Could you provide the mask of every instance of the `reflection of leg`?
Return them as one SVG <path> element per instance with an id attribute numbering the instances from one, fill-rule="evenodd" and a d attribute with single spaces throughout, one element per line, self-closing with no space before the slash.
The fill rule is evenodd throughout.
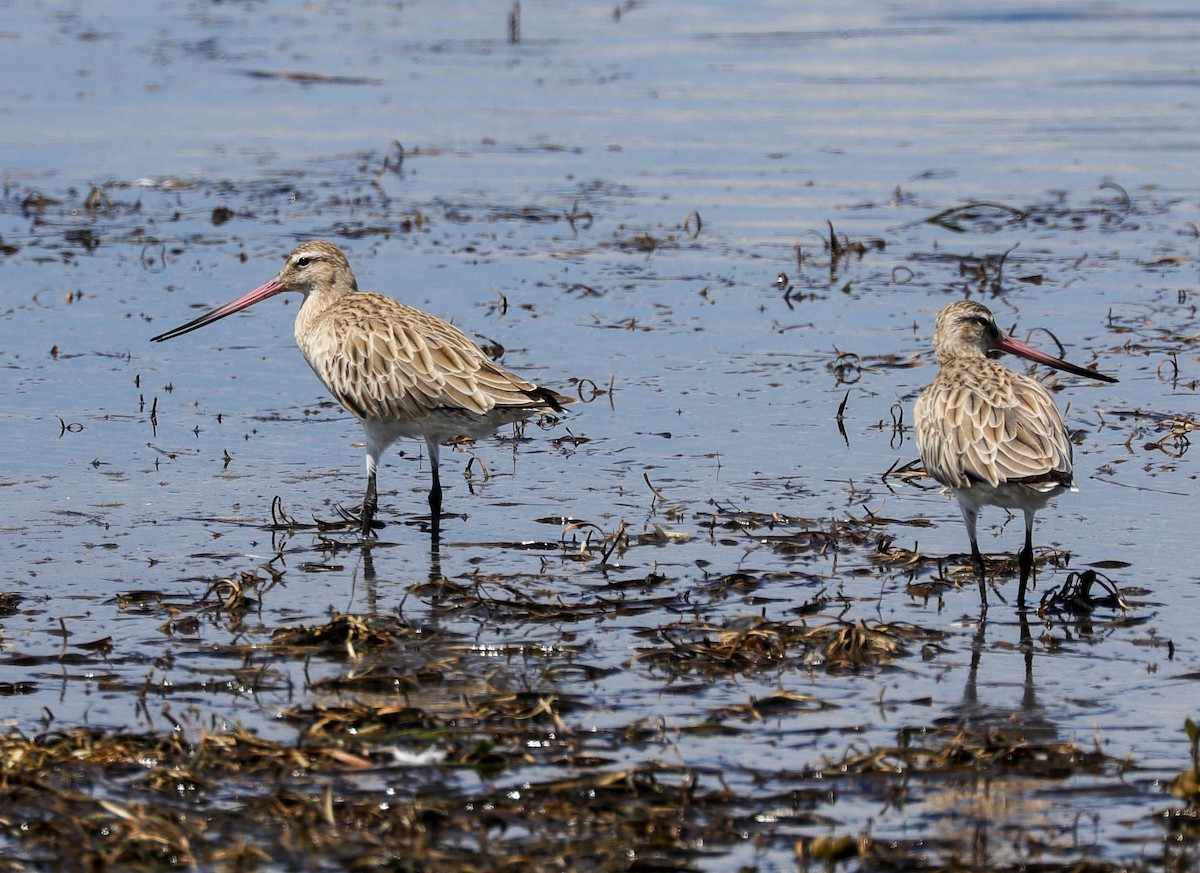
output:
<path id="1" fill-rule="evenodd" d="M 1027 711 L 1035 711 L 1037 706 L 1036 692 L 1033 679 L 1033 644 L 1026 611 L 1020 609 L 1018 616 L 1020 627 L 1020 647 L 1024 654 L 1025 668 L 1025 674 L 1023 700 L 1023 708 Z"/>
<path id="2" fill-rule="evenodd" d="M 438 538 L 440 531 L 440 521 L 442 509 L 442 491 L 439 473 L 439 445 L 431 438 L 427 438 L 426 441 L 429 453 L 431 467 L 432 481 L 431 489 L 429 493 L 429 503 L 431 514 L 431 528 L 434 538 Z"/>
<path id="3" fill-rule="evenodd" d="M 1026 509 L 1025 514 L 1026 523 L 1024 547 L 1019 554 L 1020 580 L 1017 607 L 1024 607 L 1027 584 L 1032 572 L 1033 560 L 1032 533 L 1033 529 L 1034 513 Z"/>
<path id="4" fill-rule="evenodd" d="M 981 621 L 972 637 L 971 656 L 967 680 L 963 693 L 963 702 L 965 711 L 969 714 L 971 709 L 977 704 L 978 698 L 977 688 L 978 672 L 985 643 L 986 622 Z"/>
<path id="5" fill-rule="evenodd" d="M 367 540 L 362 543 L 361 547 L 363 578 L 365 593 L 367 614 L 378 615 L 378 597 L 377 578 L 373 560 L 373 549 L 371 541 Z"/>
<path id="6" fill-rule="evenodd" d="M 440 555 L 439 541 L 437 537 L 432 537 L 430 545 L 430 558 L 429 573 L 428 577 L 431 584 L 436 585 L 442 582 L 443 578 Z"/>
<path id="7" fill-rule="evenodd" d="M 373 536 L 372 525 L 377 506 L 376 459 L 372 454 L 368 454 L 367 459 L 368 481 L 366 492 L 364 496 L 361 514 L 361 534 L 364 538 Z"/>
<path id="8" fill-rule="evenodd" d="M 977 573 L 982 607 L 986 611 L 987 606 L 986 585 L 986 572 L 983 557 L 978 548 L 976 527 L 978 514 L 976 509 L 960 505 L 971 546 L 971 557 Z"/>

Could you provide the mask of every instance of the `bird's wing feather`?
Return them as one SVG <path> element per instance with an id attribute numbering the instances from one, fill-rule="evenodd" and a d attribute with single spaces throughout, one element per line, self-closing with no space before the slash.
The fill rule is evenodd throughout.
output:
<path id="1" fill-rule="evenodd" d="M 306 358 L 332 395 L 359 418 L 420 418 L 437 410 L 451 409 L 481 416 L 498 407 L 541 408 L 550 405 L 537 397 L 538 386 L 499 367 L 459 329 L 432 316 L 380 295 L 360 292 L 342 299 L 337 306 L 317 318 L 298 341 Z"/>
<path id="2" fill-rule="evenodd" d="M 921 393 L 914 409 L 918 451 L 928 472 L 943 485 L 965 489 L 975 480 L 996 486 L 1006 482 L 1053 477 L 1069 482 L 1072 471 L 1072 448 L 1060 415 L 1047 390 L 1038 382 L 986 359 L 972 359 L 943 366 L 934 382 Z"/>

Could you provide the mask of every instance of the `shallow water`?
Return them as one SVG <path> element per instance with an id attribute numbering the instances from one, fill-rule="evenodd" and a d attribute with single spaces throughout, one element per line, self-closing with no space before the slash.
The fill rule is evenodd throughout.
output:
<path id="1" fill-rule="evenodd" d="M 162 2 L 150 16 L 92 4 L 6 5 L 0 121 L 5 126 L 0 373 L 5 590 L 22 598 L 2 624 L 9 724 L 24 732 L 82 724 L 143 730 L 234 722 L 287 742 L 297 731 L 279 712 L 325 696 L 310 683 L 345 672 L 341 662 L 245 653 L 279 628 L 320 623 L 336 612 L 399 614 L 466 639 L 485 688 L 524 688 L 584 701 L 565 723 L 600 747 L 631 725 L 654 725 L 655 737 L 602 748 L 613 767 L 670 761 L 746 796 L 812 787 L 811 771 L 940 723 L 982 724 L 1102 749 L 1129 769 L 1060 779 L 998 779 L 1009 813 L 919 783 L 897 804 L 868 779 L 843 781 L 815 819 L 760 826 L 757 843 L 725 844 L 689 859 L 699 869 L 794 867 L 793 840 L 834 833 L 938 843 L 976 803 L 995 830 L 988 863 L 1034 858 L 1161 864 L 1167 834 L 1151 813 L 1178 805 L 1162 785 L 1190 762 L 1183 729 L 1197 668 L 1194 457 L 1181 440 L 1153 449 L 1162 417 L 1194 415 L 1198 133 L 1194 55 L 1200 15 L 1185 4 L 1013 5 L 980 12 L 924 2 L 805 10 L 788 3 L 728 4 L 522 4 L 520 43 L 507 42 L 504 8 L 479 4 L 209 5 Z M 1102 610 L 1089 622 L 1033 618 L 1025 640 L 1013 608 L 995 600 L 982 629 L 974 585 L 919 591 L 937 570 L 879 560 L 878 541 L 960 562 L 967 543 L 956 506 L 936 491 L 883 475 L 916 455 L 908 428 L 914 394 L 932 378 L 929 339 L 938 308 L 969 291 L 1013 326 L 1121 378 L 1113 387 L 1063 377 L 1059 401 L 1082 434 L 1076 458 L 1080 490 L 1041 513 L 1034 544 L 1068 552 L 1067 566 L 1040 568 L 1039 594 L 1093 564 L 1127 591 L 1130 611 Z M 268 279 L 297 239 L 329 237 L 347 249 L 360 281 L 505 346 L 505 365 L 584 399 L 556 429 L 527 428 L 442 456 L 448 518 L 436 556 L 420 528 L 429 471 L 417 444 L 396 445 L 380 477 L 383 534 L 377 548 L 334 550 L 312 531 L 270 532 L 273 497 L 300 523 L 357 503 L 364 483 L 358 425 L 324 397 L 290 338 L 296 300 L 275 301 L 163 346 L 148 338 Z M 909 622 L 936 634 L 887 664 L 850 671 L 808 657 L 738 672 L 654 660 L 699 621 L 726 631 L 757 618 L 784 622 L 824 592 L 823 620 Z M 279 574 L 240 620 L 200 608 L 215 579 Z M 779 691 L 811 695 L 826 706 L 738 720 L 738 737 L 696 728 Z M 1009 555 L 1020 543 L 1020 520 L 985 514 L 982 548 Z M 1077 842 L 1035 850 L 1006 824 L 1049 832 L 1084 818 Z M 541 760 L 480 784 L 515 785 L 571 770 Z M 925 219 L 973 200 L 1022 211 L 980 210 L 954 229 Z M 442 577 L 487 594 L 475 607 L 423 584 Z M 632 539 L 602 566 L 595 552 L 624 521 Z M 828 225 L 865 252 L 831 262 Z M 780 515 L 775 528 L 726 526 L 743 511 Z M 519 595 L 574 609 L 536 622 Z M 822 548 L 797 534 L 847 525 Z M 797 289 L 789 305 L 772 283 L 783 270 Z"/>

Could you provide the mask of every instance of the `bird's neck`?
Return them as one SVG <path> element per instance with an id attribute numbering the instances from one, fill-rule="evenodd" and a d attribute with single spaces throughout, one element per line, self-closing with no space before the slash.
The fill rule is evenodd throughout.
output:
<path id="1" fill-rule="evenodd" d="M 992 359 L 982 349 L 972 346 L 961 348 L 956 348 L 936 354 L 939 366 L 945 366 L 953 364 L 977 365 Z"/>
<path id="2" fill-rule="evenodd" d="M 353 289 L 344 288 L 317 290 L 306 293 L 302 304 L 296 318 L 295 328 L 297 337 L 309 331 L 313 324 L 338 303 L 343 297 L 353 293 Z"/>

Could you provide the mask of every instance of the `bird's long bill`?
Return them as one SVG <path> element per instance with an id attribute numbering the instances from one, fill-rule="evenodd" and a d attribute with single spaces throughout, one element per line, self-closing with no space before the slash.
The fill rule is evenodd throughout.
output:
<path id="1" fill-rule="evenodd" d="M 1105 382 L 1112 383 L 1119 382 L 1116 378 L 1085 368 L 1070 363 L 1037 350 L 1023 343 L 1008 335 L 1004 335 L 999 346 L 1001 351 L 1016 355 L 1045 365 L 1083 377 L 1095 379 Z"/>
<path id="2" fill-rule="evenodd" d="M 152 342 L 161 342 L 196 330 L 286 290 L 276 277 L 240 298 L 215 309 L 183 325 L 152 338 Z"/>

